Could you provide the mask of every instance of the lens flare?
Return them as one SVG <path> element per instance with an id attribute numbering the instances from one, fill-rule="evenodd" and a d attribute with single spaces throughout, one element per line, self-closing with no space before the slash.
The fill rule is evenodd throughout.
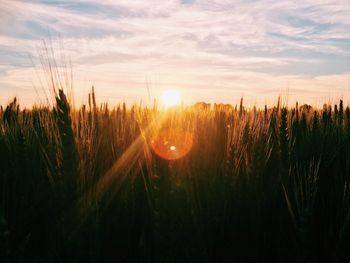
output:
<path id="1" fill-rule="evenodd" d="M 180 128 L 163 128 L 153 136 L 151 140 L 151 147 L 155 153 L 159 156 L 164 159 L 171 160 L 176 160 L 181 158 L 187 155 L 191 149 L 193 144 L 193 137 L 191 133 Z"/>

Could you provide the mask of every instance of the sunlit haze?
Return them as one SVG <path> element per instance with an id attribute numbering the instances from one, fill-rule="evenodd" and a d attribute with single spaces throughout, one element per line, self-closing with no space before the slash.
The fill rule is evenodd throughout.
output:
<path id="1" fill-rule="evenodd" d="M 162 104 L 166 107 L 169 107 L 178 105 L 181 101 L 181 96 L 179 91 L 177 90 L 166 90 L 162 92 L 161 100 Z"/>
<path id="2" fill-rule="evenodd" d="M 179 87 L 183 92 L 182 99 L 187 105 L 199 101 L 237 104 L 242 96 L 247 104 L 275 104 L 280 94 L 289 103 L 299 102 L 321 105 L 325 102 L 335 101 L 340 98 L 349 99 L 350 77 L 350 2 L 346 0 L 320 0 L 286 1 L 264 0 L 260 1 L 194 0 L 147 0 L 143 1 L 125 0 L 52 1 L 42 0 L 28 1 L 2 0 L 0 4 L 0 104 L 6 104 L 12 97 L 17 96 L 22 105 L 30 105 L 34 102 L 44 101 L 49 88 L 40 58 L 45 54 L 43 39 L 53 49 L 57 62 L 56 67 L 73 67 L 75 103 L 86 103 L 89 90 L 94 85 L 99 103 L 139 102 L 150 103 L 169 87 Z M 172 103 L 166 99 L 165 104 Z"/>

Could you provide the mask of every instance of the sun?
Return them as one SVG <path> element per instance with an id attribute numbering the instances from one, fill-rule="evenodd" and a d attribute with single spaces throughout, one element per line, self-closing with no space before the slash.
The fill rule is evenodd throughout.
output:
<path id="1" fill-rule="evenodd" d="M 165 107 L 170 107 L 175 106 L 180 104 L 181 100 L 181 96 L 180 91 L 176 90 L 166 90 L 162 92 L 161 97 L 162 102 Z"/>

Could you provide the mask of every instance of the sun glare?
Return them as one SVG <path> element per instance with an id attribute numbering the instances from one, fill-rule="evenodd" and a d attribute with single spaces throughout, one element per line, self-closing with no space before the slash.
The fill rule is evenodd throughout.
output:
<path id="1" fill-rule="evenodd" d="M 161 97 L 163 105 L 167 107 L 175 106 L 180 104 L 181 98 L 180 92 L 177 90 L 166 90 L 162 92 Z"/>

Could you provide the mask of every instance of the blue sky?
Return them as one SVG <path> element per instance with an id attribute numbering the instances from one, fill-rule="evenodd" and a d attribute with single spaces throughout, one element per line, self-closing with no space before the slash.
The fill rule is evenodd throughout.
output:
<path id="1" fill-rule="evenodd" d="M 296 100 L 318 105 L 341 98 L 348 99 L 350 94 L 350 0 L 261 1 L 205 0 L 125 0 L 51 1 L 47 0 L 27 1 L 1 0 L 0 8 L 0 103 L 5 103 L 15 95 L 25 104 L 29 105 L 45 98 L 43 89 L 49 90 L 39 55 L 43 53 L 43 40 L 50 41 L 59 62 L 63 53 L 73 64 L 75 101 L 85 102 L 90 86 L 94 84 L 100 101 L 115 103 L 125 100 L 130 103 L 142 100 L 147 102 L 147 88 L 155 98 L 164 89 L 180 89 L 187 103 L 202 100 L 210 102 L 219 101 L 235 104 L 242 95 L 247 102 L 253 104 L 274 103 L 280 94 L 291 104 Z"/>

